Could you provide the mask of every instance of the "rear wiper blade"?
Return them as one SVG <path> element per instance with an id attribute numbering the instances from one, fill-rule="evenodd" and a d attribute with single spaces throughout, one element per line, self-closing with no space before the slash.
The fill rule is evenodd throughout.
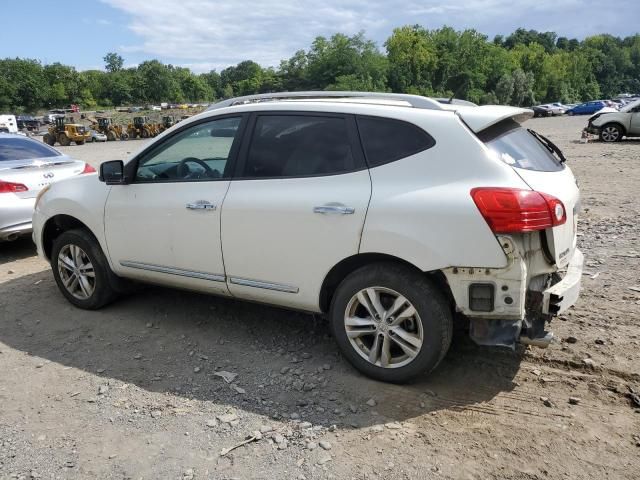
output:
<path id="1" fill-rule="evenodd" d="M 560 163 L 566 163 L 567 159 L 559 148 L 550 140 L 544 136 L 531 129 L 526 130 L 539 141 L 551 154 L 555 153 L 558 157 L 560 159 Z"/>

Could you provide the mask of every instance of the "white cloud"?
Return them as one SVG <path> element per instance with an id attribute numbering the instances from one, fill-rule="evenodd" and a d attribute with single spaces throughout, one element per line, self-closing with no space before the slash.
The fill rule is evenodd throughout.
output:
<path id="1" fill-rule="evenodd" d="M 474 28 L 489 35 L 506 34 L 521 26 L 545 31 L 554 30 L 560 35 L 583 37 L 590 34 L 608 32 L 623 35 L 638 31 L 634 19 L 640 18 L 640 3 L 635 0 L 619 0 L 613 12 L 601 8 L 602 0 L 450 0 L 446 2 L 439 0 L 291 0 L 220 0 L 216 1 L 198 0 L 147 0 L 143 2 L 127 0 L 101 0 L 131 17 L 127 27 L 140 39 L 139 43 L 126 45 L 121 48 L 122 53 L 137 56 L 136 60 L 153 57 L 171 63 L 188 66 L 198 71 L 222 68 L 246 59 L 252 59 L 263 65 L 277 66 L 281 59 L 288 58 L 298 49 L 307 48 L 316 36 L 337 33 L 354 34 L 362 30 L 381 46 L 394 27 L 410 24 L 420 24 L 428 28 L 436 28 L 446 24 L 458 28 Z"/>

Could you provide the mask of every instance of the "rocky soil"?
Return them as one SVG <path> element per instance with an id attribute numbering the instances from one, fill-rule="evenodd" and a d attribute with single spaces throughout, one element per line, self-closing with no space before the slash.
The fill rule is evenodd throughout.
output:
<path id="1" fill-rule="evenodd" d="M 577 143 L 585 118 L 534 119 L 527 124 L 559 144 L 579 180 L 583 195 L 579 242 L 586 258 L 582 295 L 577 305 L 551 325 L 560 340 L 548 349 L 499 350 L 476 347 L 459 332 L 445 361 L 433 375 L 404 386 L 377 383 L 358 374 L 340 357 L 322 318 L 242 302 L 150 287 L 95 313 L 75 309 L 59 294 L 47 265 L 36 257 L 29 239 L 0 246 L 0 478 L 87 479 L 317 479 L 638 479 L 640 470 L 640 245 L 640 141 L 626 141 L 613 145 Z M 95 163 L 124 156 L 144 142 L 118 142 L 65 148 L 74 155 Z"/>

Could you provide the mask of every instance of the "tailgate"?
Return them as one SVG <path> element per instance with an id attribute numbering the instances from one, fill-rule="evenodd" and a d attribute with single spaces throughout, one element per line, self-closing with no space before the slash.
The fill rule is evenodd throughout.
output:
<path id="1" fill-rule="evenodd" d="M 558 267 L 563 267 L 567 265 L 572 257 L 576 246 L 576 238 L 577 214 L 579 210 L 580 195 L 576 181 L 570 168 L 566 167 L 562 171 L 544 172 L 515 168 L 514 169 L 519 175 L 532 189 L 542 193 L 547 193 L 561 200 L 565 207 L 567 219 L 564 224 L 545 230 L 548 248 Z"/>

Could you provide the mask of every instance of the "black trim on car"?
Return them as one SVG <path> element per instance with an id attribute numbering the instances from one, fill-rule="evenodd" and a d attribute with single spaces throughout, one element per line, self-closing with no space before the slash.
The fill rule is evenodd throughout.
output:
<path id="1" fill-rule="evenodd" d="M 244 139 L 241 145 L 232 180 L 237 181 L 246 181 L 305 178 L 325 177 L 349 174 L 368 169 L 360 143 L 354 116 L 353 114 L 325 112 L 288 110 L 274 110 L 272 111 L 264 111 L 252 112 L 245 131 Z M 243 174 L 246 163 L 249 150 L 255 131 L 255 125 L 259 116 L 280 116 L 323 117 L 344 119 L 347 126 L 347 131 L 354 161 L 355 167 L 350 170 L 332 173 L 327 173 L 307 175 L 262 177 L 244 177 Z"/>
<path id="2" fill-rule="evenodd" d="M 437 144 L 436 140 L 425 130 L 414 123 L 384 116 L 364 115 L 354 115 L 356 122 L 356 127 L 358 131 L 359 143 L 367 163 L 368 168 L 374 168 L 394 162 L 414 155 L 432 148 Z M 425 137 L 428 145 L 424 148 L 417 149 L 407 154 L 398 155 L 391 157 L 382 163 L 372 164 L 366 156 L 366 150 L 362 134 L 360 132 L 360 126 L 358 122 L 361 119 L 384 120 L 384 121 L 406 125 L 412 129 L 417 131 L 419 135 Z"/>

